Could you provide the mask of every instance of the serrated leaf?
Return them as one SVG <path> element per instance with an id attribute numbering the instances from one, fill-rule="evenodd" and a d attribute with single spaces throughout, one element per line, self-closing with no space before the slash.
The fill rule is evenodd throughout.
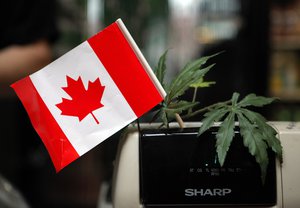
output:
<path id="1" fill-rule="evenodd" d="M 160 116 L 162 120 L 164 126 L 168 126 L 168 122 L 169 123 L 167 115 L 165 111 L 163 109 L 161 112 L 161 116 Z"/>
<path id="2" fill-rule="evenodd" d="M 234 136 L 235 120 L 234 121 L 235 115 L 235 113 L 231 112 L 229 114 L 223 122 L 222 122 L 216 135 L 216 146 L 219 162 L 221 166 L 223 166 L 225 161 L 226 156 L 232 141 Z"/>
<path id="3" fill-rule="evenodd" d="M 195 88 L 200 88 L 209 87 L 217 82 L 212 81 L 210 82 L 205 82 L 202 76 L 200 79 L 201 80 L 199 80 L 196 82 L 190 85 L 190 87 Z"/>
<path id="4" fill-rule="evenodd" d="M 192 71 L 198 70 L 199 68 L 205 64 L 211 58 L 221 53 L 217 53 L 209 56 L 205 56 L 195 60 L 185 65 L 185 66 L 178 75 L 173 81 L 174 85 L 175 84 L 179 81 L 183 79 L 182 78 L 186 76 L 186 74 Z"/>
<path id="5" fill-rule="evenodd" d="M 262 140 L 262 135 L 253 124 L 251 124 L 241 113 L 237 113 L 240 128 L 240 132 L 243 138 L 243 142 L 245 146 L 249 149 L 250 154 L 254 156 L 256 161 L 260 166 L 261 172 L 261 177 L 264 184 L 268 163 L 269 163 L 267 151 L 267 146 L 263 139 Z"/>
<path id="6" fill-rule="evenodd" d="M 229 110 L 225 108 L 217 108 L 219 109 L 215 109 L 204 114 L 205 118 L 201 121 L 202 123 L 201 127 L 199 129 L 198 136 L 199 136 L 207 130 L 216 122 L 220 121 L 225 115 L 225 114 L 229 112 Z"/>
<path id="7" fill-rule="evenodd" d="M 263 127 L 263 138 L 267 143 L 270 148 L 275 152 L 278 158 L 281 163 L 283 162 L 283 149 L 280 140 L 276 137 L 277 133 L 273 133 L 274 129 L 269 125 L 268 124 Z"/>
<path id="8" fill-rule="evenodd" d="M 182 111 L 187 110 L 196 106 L 197 104 L 198 106 L 198 102 L 179 101 L 175 102 L 173 102 L 169 104 L 169 106 L 165 108 L 165 111 L 168 113 L 176 113 L 180 114 Z"/>
<path id="9" fill-rule="evenodd" d="M 234 92 L 232 96 L 232 97 L 231 101 L 233 106 L 236 106 L 239 96 L 239 93 L 235 92 Z"/>
<path id="10" fill-rule="evenodd" d="M 248 95 L 238 103 L 238 106 L 242 107 L 251 106 L 260 107 L 271 103 L 276 99 L 274 98 L 269 98 L 261 96 L 257 96 L 253 93 Z"/>
<path id="11" fill-rule="evenodd" d="M 168 52 L 168 50 L 166 50 L 163 55 L 159 58 L 159 61 L 157 66 L 154 71 L 155 74 L 158 80 L 162 85 L 164 88 L 165 82 L 164 84 L 164 80 L 166 69 L 166 56 Z"/>
<path id="12" fill-rule="evenodd" d="M 210 65 L 210 66 L 203 69 L 200 68 L 211 58 L 219 54 L 220 53 L 217 53 L 210 56 L 205 56 L 195 60 L 190 63 L 187 64 L 172 81 L 170 85 L 169 87 L 168 85 L 168 94 L 166 98 L 167 102 L 169 102 L 181 95 L 188 89 L 190 85 L 196 82 L 202 77 L 206 74 L 213 65 Z"/>
<path id="13" fill-rule="evenodd" d="M 277 133 L 275 129 L 268 124 L 266 120 L 263 116 L 256 112 L 251 111 L 247 109 L 241 109 L 241 114 L 242 112 L 244 116 L 248 118 L 248 120 L 252 122 L 252 124 L 255 124 L 260 131 L 262 136 L 262 139 L 267 142 L 268 146 L 276 153 L 280 161 L 282 161 L 282 148 L 280 140 L 276 137 Z"/>
<path id="14" fill-rule="evenodd" d="M 162 84 L 167 94 L 162 104 L 162 108 L 159 110 L 159 114 L 155 114 L 154 120 L 158 115 L 165 125 L 173 119 L 175 114 L 180 114 L 187 109 L 185 117 L 194 116 L 193 111 L 192 111 L 196 104 L 195 100 L 189 103 L 178 102 L 180 96 L 184 94 L 187 89 L 189 89 L 191 84 L 196 83 L 201 79 L 203 79 L 203 77 L 213 66 L 213 65 L 203 68 L 201 68 L 207 61 L 209 59 L 219 54 L 219 53 L 214 54 L 209 56 L 202 57 L 186 65 L 176 77 L 172 80 L 170 84 L 164 83 L 165 75 L 167 50 L 160 58 L 157 66 L 154 72 L 158 79 Z M 202 84 L 205 85 L 211 84 L 211 82 L 206 82 Z"/>
<path id="15" fill-rule="evenodd" d="M 185 76 L 180 79 L 182 80 L 173 81 L 169 89 L 169 93 L 167 96 L 166 100 L 169 102 L 174 99 L 180 96 L 189 88 L 191 84 L 195 82 L 205 75 L 214 65 L 214 64 L 202 69 L 198 69 L 193 71 L 188 72 Z"/>

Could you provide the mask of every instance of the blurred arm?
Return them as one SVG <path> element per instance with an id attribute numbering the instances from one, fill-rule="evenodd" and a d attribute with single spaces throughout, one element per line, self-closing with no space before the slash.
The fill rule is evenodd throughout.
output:
<path id="1" fill-rule="evenodd" d="M 34 43 L 22 46 L 18 46 L 16 45 L 5 48 L 0 51 L 0 81 L 1 85 L 9 85 L 23 77 L 28 75 L 41 68 L 48 64 L 51 60 L 52 54 L 51 48 L 48 42 L 43 40 L 41 40 Z"/>

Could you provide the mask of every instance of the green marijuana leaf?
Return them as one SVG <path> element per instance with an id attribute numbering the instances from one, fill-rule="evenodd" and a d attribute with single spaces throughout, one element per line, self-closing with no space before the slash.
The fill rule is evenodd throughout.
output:
<path id="1" fill-rule="evenodd" d="M 206 113 L 204 115 L 203 123 L 199 130 L 199 136 L 208 129 L 213 126 L 214 123 L 223 120 L 220 125 L 219 129 L 216 136 L 216 146 L 219 162 L 221 166 L 224 164 L 228 150 L 234 136 L 235 120 L 237 117 L 239 124 L 240 132 L 243 139 L 244 146 L 248 148 L 251 155 L 255 157 L 256 162 L 260 165 L 262 182 L 264 182 L 269 161 L 268 156 L 267 149 L 270 148 L 274 151 L 280 160 L 282 162 L 282 147 L 278 138 L 276 137 L 277 133 L 267 122 L 263 116 L 246 108 L 251 106 L 260 107 L 272 103 L 276 98 L 268 98 L 261 96 L 257 96 L 254 94 L 249 94 L 238 103 L 239 94 L 234 92 L 230 104 L 225 103 L 221 103 L 212 108 Z"/>
<path id="2" fill-rule="evenodd" d="M 277 133 L 275 129 L 269 125 L 264 117 L 258 113 L 248 109 L 248 107 L 262 107 L 273 102 L 276 98 L 269 98 L 253 94 L 249 94 L 239 101 L 239 93 L 233 93 L 232 97 L 230 100 L 213 104 L 200 109 L 195 110 L 199 104 L 196 100 L 197 90 L 199 88 L 208 87 L 216 82 L 205 82 L 204 77 L 215 64 L 206 66 L 207 61 L 218 54 L 202 57 L 185 65 L 178 75 L 169 83 L 165 82 L 167 50 L 160 58 L 157 66 L 154 72 L 167 93 L 164 101 L 156 108 L 153 116 L 151 122 L 160 119 L 166 128 L 172 120 L 177 119 L 180 113 L 182 119 L 189 118 L 199 114 L 203 114 L 202 124 L 198 133 L 199 136 L 218 122 L 220 123 L 218 131 L 216 135 L 216 150 L 220 165 L 223 166 L 226 160 L 226 156 L 235 134 L 234 130 L 238 121 L 241 136 L 242 136 L 244 146 L 248 148 L 250 154 L 253 155 L 256 161 L 260 165 L 262 183 L 264 183 L 269 162 L 268 153 L 268 149 L 272 149 L 282 163 L 282 147 L 279 139 L 276 137 Z M 181 96 L 190 88 L 194 88 L 194 93 L 192 101 L 181 100 Z"/>
<path id="3" fill-rule="evenodd" d="M 182 96 L 191 86 L 195 88 L 206 87 L 214 82 L 205 82 L 203 78 L 208 71 L 215 65 L 213 64 L 208 66 L 204 66 L 210 58 L 216 56 L 217 54 L 212 55 L 203 57 L 191 62 L 184 66 L 184 67 L 180 72 L 169 84 L 165 83 L 166 62 L 167 50 L 160 58 L 157 66 L 154 71 L 154 72 L 158 79 L 162 84 L 164 88 L 167 93 L 165 100 L 161 104 L 159 110 L 153 115 L 152 121 L 160 118 L 166 127 L 170 121 L 174 120 L 176 114 L 182 114 L 183 112 L 187 112 L 186 118 L 187 116 L 188 118 L 192 111 L 191 110 L 199 104 L 195 100 L 189 101 L 179 101 L 180 96 Z"/>
<path id="4" fill-rule="evenodd" d="M 238 118 L 239 122 L 240 132 L 243 138 L 244 145 L 249 149 L 250 154 L 254 156 L 256 160 L 256 162 L 260 165 L 262 181 L 264 181 L 265 180 L 266 172 L 269 160 L 268 159 L 267 149 L 267 145 L 262 139 L 262 135 L 260 131 L 253 125 L 252 125 L 244 115 L 240 113 L 238 113 Z"/>
<path id="5" fill-rule="evenodd" d="M 232 110 L 223 122 L 218 131 L 216 137 L 217 140 L 216 143 L 217 152 L 220 165 L 223 166 L 226 157 L 227 151 L 228 151 L 234 135 L 234 126 L 235 128 L 234 121 L 235 123 L 234 118 L 235 114 Z"/>
<path id="6" fill-rule="evenodd" d="M 166 56 L 168 51 L 164 51 L 166 52 L 161 56 L 159 60 L 158 65 L 155 69 L 154 72 L 159 82 L 161 83 L 162 87 L 165 87 L 164 79 L 166 71 L 166 66 L 165 62 L 166 60 Z"/>

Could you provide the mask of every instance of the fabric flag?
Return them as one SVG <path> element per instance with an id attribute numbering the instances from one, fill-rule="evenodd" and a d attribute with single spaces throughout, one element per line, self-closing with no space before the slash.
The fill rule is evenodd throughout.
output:
<path id="1" fill-rule="evenodd" d="M 49 153 L 57 172 L 82 155 L 154 107 L 164 99 L 165 92 L 127 30 L 121 19 L 118 20 L 103 30 L 42 69 L 18 81 L 11 85 L 23 104 L 35 129 L 41 138 Z"/>

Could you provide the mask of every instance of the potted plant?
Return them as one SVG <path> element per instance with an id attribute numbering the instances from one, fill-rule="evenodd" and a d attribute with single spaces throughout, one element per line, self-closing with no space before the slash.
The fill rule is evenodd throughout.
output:
<path id="1" fill-rule="evenodd" d="M 167 93 L 164 101 L 151 112 L 150 122 L 159 121 L 156 125 L 143 124 L 143 128 L 138 127 L 139 146 L 139 157 L 140 193 L 140 200 L 145 203 L 149 203 L 153 205 L 176 203 L 189 204 L 196 204 L 200 201 L 205 204 L 230 204 L 234 202 L 240 204 L 246 204 L 252 200 L 254 204 L 262 203 L 272 205 L 276 200 L 276 177 L 274 171 L 269 169 L 275 167 L 275 156 L 282 162 L 282 147 L 275 130 L 262 115 L 249 109 L 249 107 L 261 107 L 271 103 L 276 99 L 250 94 L 239 100 L 239 93 L 234 92 L 231 99 L 200 108 L 195 94 L 199 88 L 209 86 L 215 82 L 205 82 L 204 78 L 214 64 L 206 66 L 207 61 L 218 54 L 202 57 L 185 65 L 178 75 L 168 84 L 165 80 L 167 50 L 160 58 L 155 70 L 155 74 Z M 232 187 L 237 187 L 239 191 L 241 184 L 236 184 L 229 188 L 227 185 L 222 186 L 224 180 L 230 180 L 230 183 L 241 183 L 249 188 L 241 194 L 238 190 L 233 194 L 234 200 L 229 193 L 234 192 Z M 180 98 L 190 87 L 194 88 L 194 95 L 191 101 L 183 100 Z M 201 122 L 184 124 L 184 120 L 199 114 L 203 115 Z M 171 188 L 177 182 L 181 187 Z M 179 125 L 174 125 L 173 121 L 177 121 Z M 254 198 L 248 196 L 253 192 Z M 217 183 L 217 188 L 211 185 Z M 252 181 L 252 177 L 257 178 Z"/>

